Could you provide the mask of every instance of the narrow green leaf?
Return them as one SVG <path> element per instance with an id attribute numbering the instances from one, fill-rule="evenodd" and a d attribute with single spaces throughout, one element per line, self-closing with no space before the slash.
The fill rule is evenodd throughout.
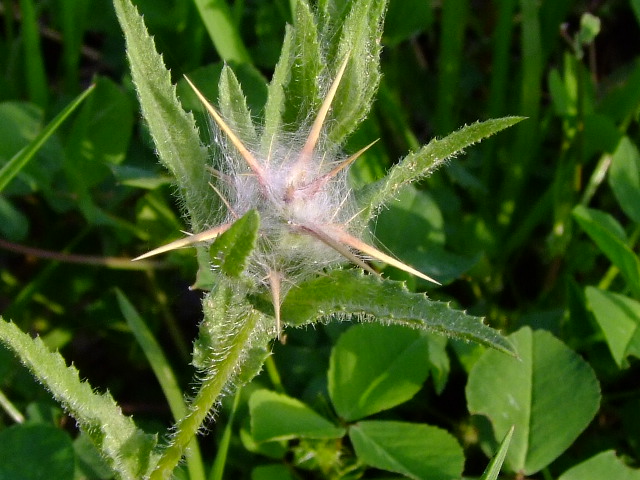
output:
<path id="1" fill-rule="evenodd" d="M 300 401 L 282 394 L 263 389 L 254 392 L 249 401 L 249 407 L 251 418 L 251 430 L 253 438 L 259 442 L 282 440 L 297 438 L 340 438 L 345 435 L 346 431 L 343 427 L 339 427 L 317 413 Z"/>
<path id="2" fill-rule="evenodd" d="M 213 263 L 225 274 L 232 277 L 237 277 L 241 275 L 245 268 L 249 257 L 253 251 L 258 237 L 258 232 L 260 220 L 259 213 L 255 210 L 250 210 L 233 224 L 229 229 L 217 238 L 210 248 L 210 257 Z"/>
<path id="3" fill-rule="evenodd" d="M 615 450 L 607 450 L 596 455 L 564 472 L 557 480 L 600 480 L 604 479 L 627 480 L 640 480 L 640 469 L 633 469 L 624 463 L 617 457 Z"/>
<path id="4" fill-rule="evenodd" d="M 48 424 L 18 424 L 0 431 L 0 480 L 74 480 L 75 456 L 71 439 L 65 431 Z"/>
<path id="5" fill-rule="evenodd" d="M 48 87 L 44 59 L 40 42 L 40 34 L 38 22 L 36 16 L 36 9 L 33 0 L 20 0 L 20 4 L 23 42 L 24 47 L 23 58 L 25 62 L 25 68 L 27 79 L 27 86 L 30 100 L 44 109 L 48 101 Z"/>
<path id="6" fill-rule="evenodd" d="M 634 295 L 640 298 L 640 260 L 626 243 L 626 237 L 623 229 L 613 217 L 607 213 L 587 208 L 580 205 L 573 209 L 573 215 L 580 226 L 614 265 L 621 271 Z"/>
<path id="7" fill-rule="evenodd" d="M 88 383 L 80 381 L 78 371 L 72 366 L 68 367 L 60 354 L 49 351 L 40 338 L 33 338 L 22 332 L 14 324 L 0 320 L 0 341 L 16 353 L 22 362 L 38 380 L 44 384 L 56 400 L 60 402 L 78 422 L 82 429 L 87 433 L 109 462 L 110 466 L 124 479 L 136 480 L 143 477 L 153 465 L 155 456 L 152 451 L 156 443 L 156 437 L 145 433 L 136 427 L 132 419 L 124 415 L 109 393 L 96 394 Z"/>
<path id="8" fill-rule="evenodd" d="M 289 79 L 294 81 L 289 81 L 285 87 L 285 109 L 283 113 L 284 125 L 298 125 L 307 119 L 309 112 L 317 111 L 321 103 L 321 86 L 318 81 L 322 76 L 324 66 L 320 46 L 316 21 L 307 2 L 303 0 L 297 0 L 294 22 L 294 30 L 293 47 L 291 52 L 292 60 L 290 67 L 291 71 Z"/>
<path id="9" fill-rule="evenodd" d="M 430 367 L 429 349 L 430 339 L 426 332 L 391 325 L 363 324 L 354 326 L 342 335 L 332 350 L 328 375 L 328 387 L 331 400 L 341 418 L 350 422 L 391 408 L 411 399 L 419 390 L 429 375 Z"/>
<path id="10" fill-rule="evenodd" d="M 119 307 L 138 343 L 141 347 L 168 401 L 173 417 L 177 420 L 186 414 L 187 410 L 184 401 L 182 392 L 178 385 L 176 378 L 171 367 L 160 346 L 147 326 L 135 308 L 120 289 L 116 289 L 116 294 Z"/>
<path id="11" fill-rule="evenodd" d="M 285 36 L 281 50 L 280 56 L 268 88 L 268 94 L 264 114 L 264 127 L 261 142 L 261 151 L 263 155 L 267 155 L 271 147 L 272 140 L 281 132 L 282 124 L 282 117 L 284 112 L 286 100 L 284 90 L 285 85 L 287 85 L 289 80 L 291 65 L 293 61 L 292 51 L 293 47 L 294 32 L 291 26 L 287 26 Z"/>
<path id="12" fill-rule="evenodd" d="M 366 116 L 369 111 L 380 81 L 380 57 L 382 32 L 387 0 L 359 0 L 349 3 L 350 9 L 344 21 L 332 23 L 321 35 L 322 41 L 329 43 L 335 34 L 332 30 L 336 24 L 340 26 L 339 44 L 333 49 L 329 49 L 329 60 L 333 61 L 335 70 L 345 57 L 349 55 L 349 63 L 344 74 L 334 101 L 332 116 L 333 121 L 328 132 L 329 136 L 334 143 L 341 144 L 355 129 Z"/>
<path id="13" fill-rule="evenodd" d="M 462 449 L 453 436 L 439 428 L 423 424 L 388 421 L 362 421 L 350 427 L 349 435 L 358 459 L 367 465 L 377 468 L 398 473 L 415 480 L 449 480 L 461 477 L 464 465 L 464 455 Z"/>
<path id="14" fill-rule="evenodd" d="M 640 302 L 625 296 L 591 287 L 586 287 L 585 292 L 588 303 L 598 324 L 603 332 L 608 346 L 614 359 L 620 368 L 628 367 L 627 357 L 632 355 L 640 359 Z"/>
<path id="15" fill-rule="evenodd" d="M 239 33 L 238 29 L 234 23 L 229 7 L 226 0 L 194 0 L 199 13 L 210 37 L 216 49 L 222 60 L 243 63 L 251 63 L 251 59 Z"/>
<path id="16" fill-rule="evenodd" d="M 175 88 L 172 84 L 170 75 L 164 65 L 162 58 L 156 51 L 153 40 L 149 35 L 144 24 L 143 20 L 129 0 L 113 0 L 117 16 L 125 36 L 133 81 L 136 86 L 143 114 L 155 143 L 158 154 L 163 165 L 170 170 L 176 180 L 194 232 L 198 232 L 206 226 L 215 223 L 216 205 L 215 196 L 211 194 L 206 167 L 208 163 L 208 150 L 201 145 L 193 115 L 185 112 L 177 99 Z"/>
<path id="17" fill-rule="evenodd" d="M 158 343 L 140 315 L 125 295 L 120 289 L 116 289 L 117 301 L 122 312 L 138 343 L 141 347 L 154 373 L 169 404 L 173 416 L 176 421 L 188 414 L 182 391 L 179 386 L 172 368 Z M 195 437 L 190 444 L 187 456 L 187 466 L 191 480 L 204 480 L 205 474 L 197 440 Z"/>
<path id="18" fill-rule="evenodd" d="M 611 165 L 608 179 L 611 187 L 621 207 L 627 216 L 637 223 L 640 223 L 640 154 L 636 146 L 625 136 L 621 140 L 612 156 Z"/>
<path id="19" fill-rule="evenodd" d="M 541 330 L 535 332 L 526 327 L 508 337 L 514 345 L 520 358 L 514 359 L 488 349 L 475 364 L 470 373 L 466 389 L 467 402 L 470 413 L 486 415 L 492 421 L 495 437 L 502 437 L 515 425 L 515 430 L 509 451 L 506 457 L 506 464 L 510 470 L 529 476 L 547 466 L 567 449 L 591 421 L 599 408 L 600 396 L 599 384 L 592 368 L 578 355 L 548 332 Z"/>
<path id="20" fill-rule="evenodd" d="M 246 100 L 241 86 L 237 78 L 231 68 L 226 64 L 222 70 L 219 82 L 219 107 L 223 117 L 230 127 L 233 132 L 239 137 L 246 146 L 251 147 L 256 144 L 256 133 L 251 114 L 247 106 Z"/>
<path id="21" fill-rule="evenodd" d="M 442 139 L 435 139 L 415 153 L 410 154 L 390 170 L 386 177 L 366 187 L 357 193 L 360 204 L 369 209 L 373 214 L 382 205 L 392 200 L 401 187 L 430 175 L 446 161 L 456 155 L 461 153 L 466 148 L 496 133 L 522 121 L 525 117 L 505 117 L 500 119 L 493 119 L 466 126 Z"/>
<path id="22" fill-rule="evenodd" d="M 513 355 L 515 351 L 512 345 L 496 331 L 483 324 L 480 318 L 471 316 L 461 311 L 453 310 L 447 303 L 429 300 L 424 294 L 409 292 L 402 283 L 383 279 L 353 270 L 336 270 L 325 275 L 303 283 L 290 291 L 283 303 L 281 312 L 283 321 L 293 325 L 302 325 L 335 316 L 339 318 L 350 319 L 376 320 L 386 324 L 392 324 L 425 330 L 470 341 L 474 341 Z"/>
<path id="23" fill-rule="evenodd" d="M 38 135 L 30 144 L 22 149 L 9 160 L 0 170 L 0 193 L 7 185 L 35 155 L 42 146 L 65 120 L 83 101 L 93 90 L 94 86 L 92 85 L 77 97 L 58 114 Z"/>
<path id="24" fill-rule="evenodd" d="M 480 480 L 496 480 L 500 472 L 503 463 L 506 457 L 515 427 L 512 427 L 507 433 L 501 443 L 497 453 L 491 460 Z"/>
<path id="25" fill-rule="evenodd" d="M 242 376 L 245 365 L 251 358 L 252 351 L 257 346 L 264 347 L 271 337 L 273 330 L 265 317 L 255 310 L 247 301 L 237 282 L 230 284 L 225 276 L 218 275 L 218 279 L 209 295 L 203 301 L 204 318 L 200 330 L 200 336 L 194 349 L 194 365 L 203 371 L 202 383 L 195 397 L 189 405 L 189 413 L 177 422 L 170 442 L 163 451 L 149 480 L 162 480 L 169 478 L 185 453 L 191 441 L 200 429 L 222 394 L 231 389 L 238 378 Z"/>

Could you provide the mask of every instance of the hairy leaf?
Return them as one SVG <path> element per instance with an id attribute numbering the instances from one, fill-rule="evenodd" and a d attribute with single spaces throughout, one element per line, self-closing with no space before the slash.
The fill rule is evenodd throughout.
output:
<path id="1" fill-rule="evenodd" d="M 211 195 L 206 170 L 208 151 L 201 144 L 193 115 L 184 111 L 177 98 L 175 87 L 161 57 L 157 52 L 153 40 L 147 31 L 142 18 L 129 0 L 114 0 L 117 16 L 125 36 L 132 77 L 137 90 L 143 114 L 155 143 L 158 154 L 163 165 L 172 173 L 176 180 L 194 231 L 198 232 L 208 225 L 213 223 L 215 196 Z"/>
<path id="2" fill-rule="evenodd" d="M 124 415 L 109 393 L 101 394 L 95 393 L 89 384 L 80 380 L 78 372 L 74 366 L 68 367 L 60 354 L 52 352 L 46 347 L 40 338 L 32 338 L 19 330 L 17 326 L 0 318 L 0 340 L 18 355 L 21 361 L 32 373 L 71 414 L 105 456 L 114 470 L 124 479 L 136 480 L 143 477 L 154 464 L 155 456 L 153 452 L 156 442 L 156 437 L 146 433 L 136 427 L 132 419 Z"/>
<path id="3" fill-rule="evenodd" d="M 386 177 L 374 183 L 367 186 L 357 193 L 359 202 L 364 207 L 375 213 L 380 206 L 393 199 L 402 186 L 430 175 L 446 161 L 456 155 L 462 153 L 464 149 L 496 133 L 522 121 L 525 117 L 506 117 L 498 119 L 493 119 L 466 126 L 442 139 L 434 139 L 417 152 L 410 154 L 390 170 Z"/>
<path id="4" fill-rule="evenodd" d="M 290 291 L 283 303 L 281 312 L 283 321 L 295 325 L 300 325 L 313 322 L 333 316 L 366 320 L 376 320 L 386 324 L 393 324 L 422 329 L 483 344 L 513 355 L 515 351 L 512 345 L 496 331 L 483 324 L 481 319 L 451 308 L 448 303 L 429 300 L 424 294 L 409 292 L 402 283 L 383 279 L 351 270 L 336 270 L 326 275 L 303 283 Z"/>
<path id="5" fill-rule="evenodd" d="M 254 248 L 258 235 L 259 222 L 260 222 L 259 214 L 255 210 L 251 210 L 239 219 L 225 232 L 217 238 L 210 248 L 210 256 L 213 263 L 220 268 L 223 273 L 229 276 L 236 277 L 240 276 L 244 270 L 248 259 Z"/>

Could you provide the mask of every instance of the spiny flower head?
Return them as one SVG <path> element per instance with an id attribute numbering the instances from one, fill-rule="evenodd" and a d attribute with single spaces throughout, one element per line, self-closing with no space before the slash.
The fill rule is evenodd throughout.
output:
<path id="1" fill-rule="evenodd" d="M 348 184 L 347 171 L 351 164 L 372 145 L 366 147 L 346 158 L 335 158 L 334 148 L 326 148 L 321 139 L 331 106 L 348 62 L 348 56 L 342 63 L 311 126 L 304 133 L 302 142 L 283 137 L 272 138 L 266 156 L 244 143 L 217 111 L 191 82 L 187 80 L 227 140 L 220 142 L 224 161 L 219 171 L 213 171 L 219 182 L 212 187 L 226 207 L 226 213 L 220 223 L 212 228 L 165 245 L 140 256 L 136 260 L 202 242 L 211 241 L 230 228 L 237 219 L 253 208 L 260 213 L 259 239 L 246 271 L 256 283 L 265 285 L 271 292 L 275 312 L 277 333 L 281 333 L 280 318 L 280 306 L 283 296 L 292 283 L 338 265 L 345 259 L 372 273 L 376 273 L 360 256 L 374 258 L 429 281 L 437 283 L 429 277 L 375 248 L 360 239 L 366 228 Z"/>

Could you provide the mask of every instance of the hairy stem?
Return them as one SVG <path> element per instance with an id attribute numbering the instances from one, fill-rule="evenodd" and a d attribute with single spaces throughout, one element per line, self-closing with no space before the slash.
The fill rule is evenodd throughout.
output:
<path id="1" fill-rule="evenodd" d="M 226 341 L 228 348 L 220 349 L 226 353 L 219 361 L 216 374 L 205 379 L 196 397 L 190 405 L 190 413 L 179 421 L 176 426 L 176 432 L 171 443 L 164 451 L 155 469 L 150 476 L 150 480 L 164 480 L 168 479 L 184 454 L 191 440 L 195 436 L 228 382 L 232 379 L 240 364 L 249 343 L 250 336 L 257 324 L 260 315 L 256 312 L 251 312 L 246 316 L 246 321 L 236 333 Z"/>

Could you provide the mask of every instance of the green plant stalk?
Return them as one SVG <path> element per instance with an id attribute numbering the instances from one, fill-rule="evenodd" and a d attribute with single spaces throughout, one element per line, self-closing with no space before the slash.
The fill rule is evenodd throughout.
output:
<path id="1" fill-rule="evenodd" d="M 462 55 L 464 40 L 464 33 L 467 22 L 468 0 L 448 0 L 442 4 L 442 26 L 441 47 L 439 55 L 438 102 L 436 112 L 438 134 L 452 131 L 457 123 L 455 102 L 458 97 L 458 89 L 462 59 Z"/>
<path id="2" fill-rule="evenodd" d="M 246 321 L 235 336 L 228 340 L 231 347 L 219 364 L 216 374 L 204 380 L 196 397 L 190 405 L 190 414 L 180 420 L 176 426 L 176 431 L 171 443 L 163 452 L 157 466 L 150 476 L 150 480 L 166 480 L 180 461 L 191 441 L 195 437 L 226 385 L 230 382 L 241 363 L 245 350 L 250 343 L 250 338 L 260 316 L 256 311 L 246 316 Z"/>
<path id="3" fill-rule="evenodd" d="M 172 369 L 163 351 L 144 321 L 135 308 L 120 289 L 116 289 L 117 300 L 121 310 L 128 324 L 147 358 L 169 404 L 170 409 L 176 421 L 185 416 L 187 411 L 183 395 Z M 197 440 L 194 436 L 191 442 L 187 454 L 187 468 L 189 472 L 190 480 L 204 480 L 205 476 L 203 464 Z"/>
<path id="4" fill-rule="evenodd" d="M 30 100 L 44 109 L 48 102 L 48 91 L 44 63 L 36 18 L 36 13 L 33 0 L 20 0 L 20 7 L 22 14 L 22 28 L 24 39 L 24 52 L 25 68 L 27 75 L 27 87 Z"/>
<path id="5" fill-rule="evenodd" d="M 196 6 L 209 35 L 209 36 L 222 60 L 243 63 L 251 63 L 251 59 L 234 24 L 232 14 L 225 0 L 193 0 Z"/>
<path id="6" fill-rule="evenodd" d="M 503 186 L 501 210 L 498 217 L 498 222 L 506 232 L 511 230 L 510 226 L 517 217 L 515 210 L 519 202 L 526 179 L 528 178 L 537 147 L 537 134 L 539 126 L 541 86 L 541 80 L 543 72 L 543 57 L 540 34 L 539 8 L 538 3 L 532 0 L 520 0 L 522 16 L 522 34 L 521 47 L 523 62 L 521 76 L 522 82 L 520 90 L 520 113 L 530 119 L 527 123 L 518 126 L 515 145 L 511 152 L 510 158 L 517 159 L 509 166 Z"/>
<path id="7" fill-rule="evenodd" d="M 11 418 L 17 423 L 23 423 L 25 420 L 24 416 L 13 404 L 0 389 L 0 406 L 7 414 Z"/>

